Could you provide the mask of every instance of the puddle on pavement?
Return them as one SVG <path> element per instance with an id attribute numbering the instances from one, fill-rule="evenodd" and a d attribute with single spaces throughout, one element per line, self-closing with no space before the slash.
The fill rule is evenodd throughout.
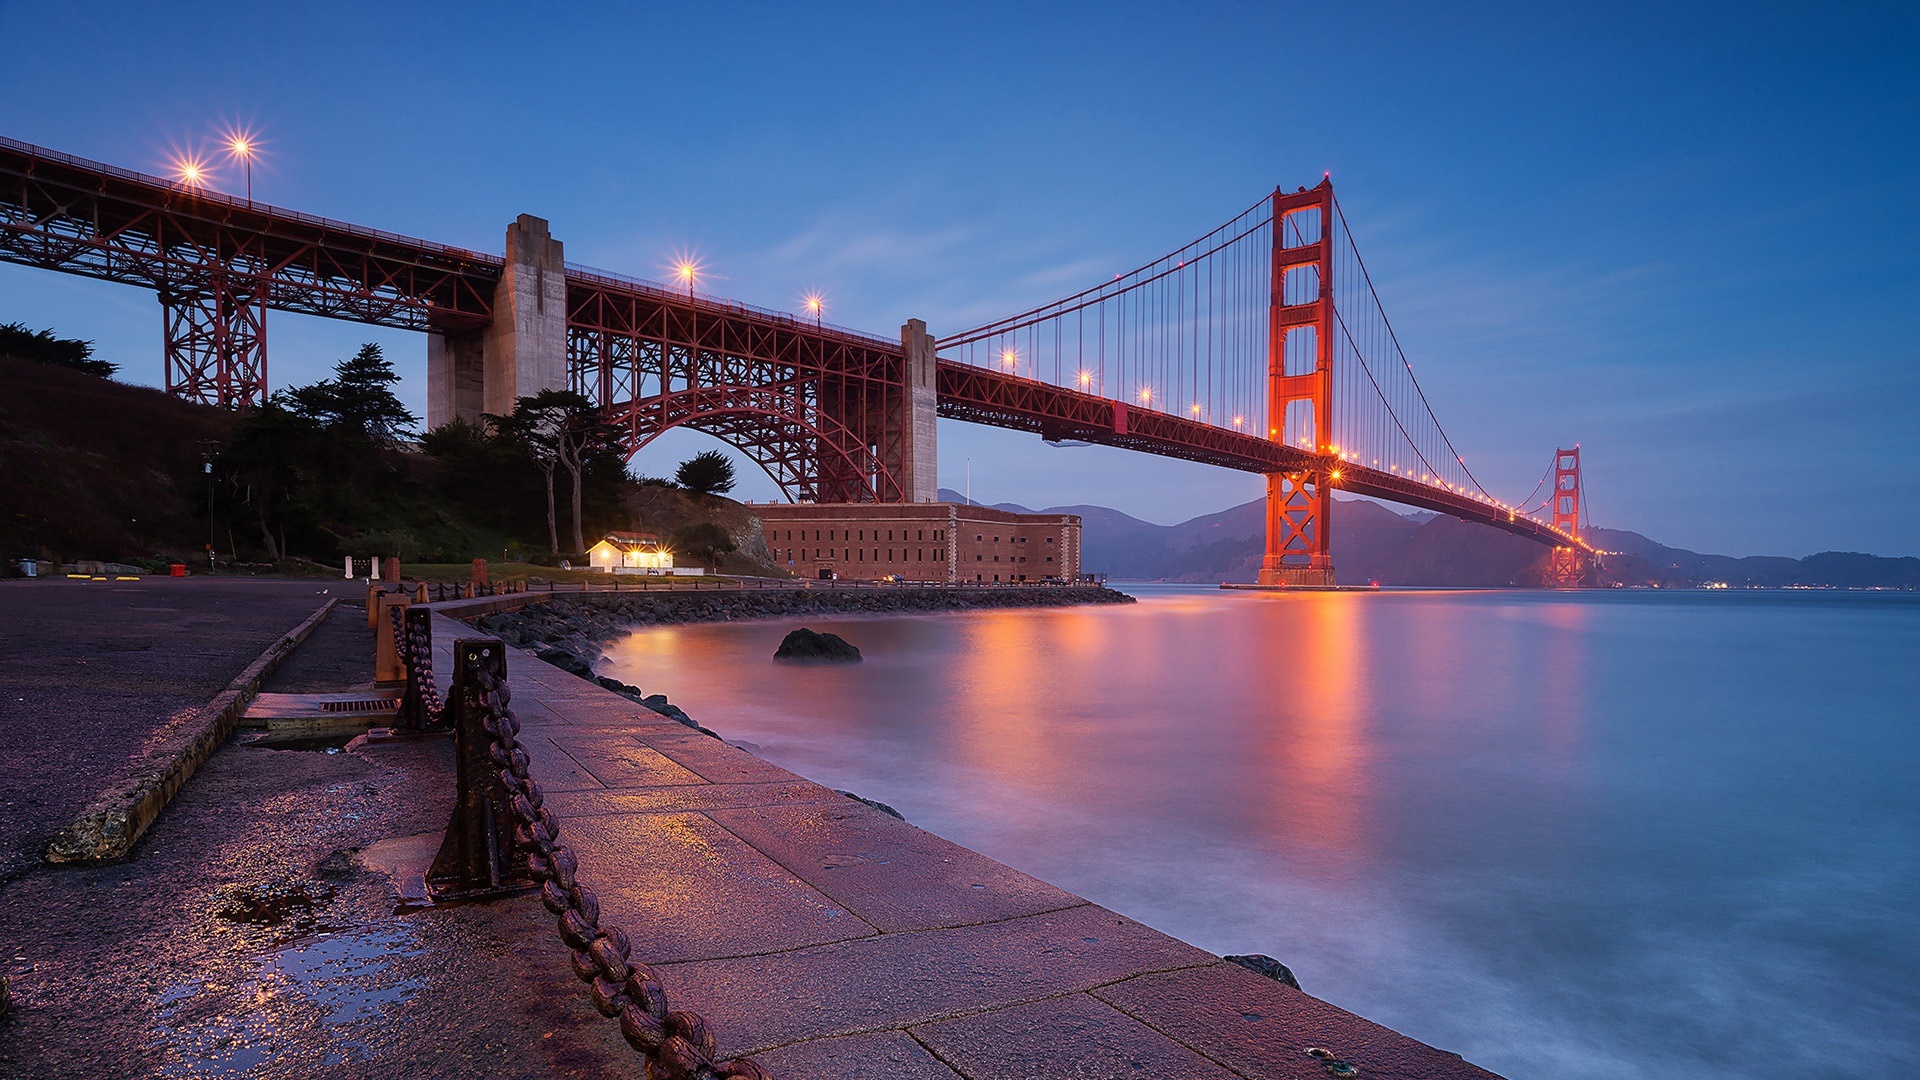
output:
<path id="1" fill-rule="evenodd" d="M 385 1009 L 406 1001 L 425 984 L 398 961 L 424 953 L 417 923 L 397 922 L 341 932 L 324 932 L 285 943 L 264 954 L 248 979 L 233 986 L 191 983 L 166 988 L 158 996 L 157 1041 L 171 1053 L 160 1074 L 171 1077 L 242 1077 L 266 1062 L 295 1060 L 324 1046 L 326 1067 L 364 1059 L 369 1047 L 357 1034 L 375 1024 Z"/>
<path id="2" fill-rule="evenodd" d="M 263 884 L 233 887 L 222 894 L 214 916 L 225 920 L 261 926 L 277 926 L 289 924 L 302 931 L 313 929 L 318 910 L 332 900 L 334 893 L 332 886 L 310 881 L 276 881 Z"/>

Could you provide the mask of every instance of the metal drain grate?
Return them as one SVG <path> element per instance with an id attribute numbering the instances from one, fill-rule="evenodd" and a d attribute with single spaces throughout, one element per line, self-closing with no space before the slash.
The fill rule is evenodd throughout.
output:
<path id="1" fill-rule="evenodd" d="M 399 709 L 400 701 L 396 698 L 382 698 L 351 701 L 327 701 L 319 703 L 323 712 L 354 712 L 391 711 Z"/>

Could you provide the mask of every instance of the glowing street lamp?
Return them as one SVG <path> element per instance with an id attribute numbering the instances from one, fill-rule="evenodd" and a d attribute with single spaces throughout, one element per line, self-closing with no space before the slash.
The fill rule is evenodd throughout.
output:
<path id="1" fill-rule="evenodd" d="M 1153 391 L 1151 387 L 1142 387 L 1138 392 L 1138 396 L 1141 402 L 1147 406 L 1152 407 Z"/>
<path id="2" fill-rule="evenodd" d="M 198 157 L 183 153 L 175 157 L 170 164 L 177 182 L 182 186 L 195 188 L 204 187 L 210 178 L 206 163 Z"/>
<path id="3" fill-rule="evenodd" d="M 1245 417 L 1242 415 L 1237 415 L 1231 418 L 1232 426 L 1237 429 L 1243 428 L 1245 424 Z"/>
<path id="4" fill-rule="evenodd" d="M 824 306 L 824 298 L 816 293 L 810 293 L 805 296 L 804 301 L 807 312 L 815 319 L 817 329 L 820 325 Z"/>
<path id="5" fill-rule="evenodd" d="M 697 263 L 690 259 L 682 257 L 675 262 L 673 270 L 675 277 L 687 289 L 688 297 L 692 298 L 696 281 L 701 267 Z"/>
<path id="6" fill-rule="evenodd" d="M 1190 407 L 1190 412 L 1196 419 L 1202 415 L 1203 407 L 1201 403 L 1195 402 Z"/>
<path id="7" fill-rule="evenodd" d="M 257 146 L 246 132 L 242 131 L 230 135 L 226 148 L 230 156 L 241 160 L 244 164 L 246 180 L 246 199 L 252 203 L 251 186 L 251 165 Z"/>
<path id="8" fill-rule="evenodd" d="M 1080 369 L 1077 374 L 1077 379 L 1079 386 L 1082 390 L 1088 389 L 1093 379 L 1093 373 L 1085 369 Z"/>
<path id="9" fill-rule="evenodd" d="M 1010 348 L 1002 349 L 1000 361 L 1010 374 L 1016 371 L 1018 359 L 1017 350 Z"/>

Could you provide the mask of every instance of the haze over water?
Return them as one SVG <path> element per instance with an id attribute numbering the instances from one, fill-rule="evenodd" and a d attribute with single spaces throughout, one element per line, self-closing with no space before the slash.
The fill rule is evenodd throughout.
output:
<path id="1" fill-rule="evenodd" d="M 610 646 L 602 671 L 666 694 L 705 725 L 812 779 L 893 804 L 912 822 L 1217 953 L 1266 952 L 1291 965 L 1308 992 L 1512 1077 L 1920 1076 L 1920 795 L 1920 597 L 1894 594 L 1413 592 L 1272 595 L 1133 585 L 1139 605 L 807 621 L 855 641 L 867 662 L 852 667 L 779 666 L 768 659 L 792 621 L 648 628 Z"/>

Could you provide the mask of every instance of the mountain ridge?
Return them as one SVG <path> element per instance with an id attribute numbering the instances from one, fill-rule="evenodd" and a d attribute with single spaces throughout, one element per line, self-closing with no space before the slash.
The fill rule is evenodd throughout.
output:
<path id="1" fill-rule="evenodd" d="M 1491 527 L 1422 511 L 1398 512 L 1372 500 L 1335 498 L 1332 557 L 1341 583 L 1449 587 L 1539 586 L 1546 584 L 1550 553 L 1540 545 Z M 1265 500 L 1258 499 L 1172 525 L 1158 525 L 1107 507 L 1090 504 L 1051 506 L 1037 511 L 1015 503 L 980 504 L 1019 513 L 1070 513 L 1082 516 L 1082 567 L 1114 579 L 1199 583 L 1251 583 L 1264 553 Z M 1665 545 L 1628 530 L 1591 528 L 1586 536 L 1608 554 L 1589 584 L 1665 587 L 1694 587 L 1723 584 L 1730 587 L 1920 588 L 1920 558 L 1879 556 L 1852 552 L 1821 552 L 1802 558 L 1705 554 Z M 966 502 L 960 493 L 941 488 L 942 500 Z"/>

